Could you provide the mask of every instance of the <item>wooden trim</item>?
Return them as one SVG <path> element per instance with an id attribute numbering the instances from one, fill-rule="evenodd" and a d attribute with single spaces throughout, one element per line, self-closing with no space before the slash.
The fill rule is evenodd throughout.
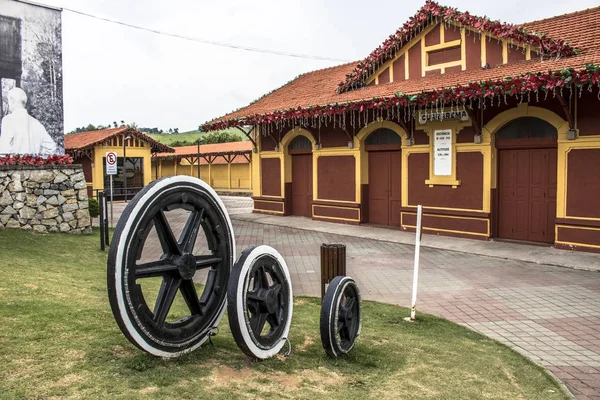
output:
<path id="1" fill-rule="evenodd" d="M 461 39 L 457 39 L 450 42 L 442 42 L 438 44 L 429 46 L 424 46 L 425 51 L 429 52 L 453 47 L 457 47 L 461 45 Z M 444 28 L 443 24 L 440 28 L 440 29 L 444 29 Z"/>
<path id="2" fill-rule="evenodd" d="M 554 222 L 558 225 L 571 225 L 585 227 L 599 227 L 600 229 L 600 220 L 586 219 L 576 219 L 570 218 L 566 217 L 568 218 L 556 218 L 556 222 Z"/>
<path id="3" fill-rule="evenodd" d="M 439 209 L 427 207 L 423 207 L 423 213 L 441 215 L 454 216 L 465 217 L 480 218 L 485 219 L 490 218 L 491 214 L 487 212 L 469 211 L 458 209 Z M 407 207 L 401 207 L 400 210 L 402 212 L 408 212 L 415 213 L 417 208 L 409 206 Z"/>
<path id="4" fill-rule="evenodd" d="M 521 138 L 519 139 L 496 139 L 495 144 L 496 149 L 500 150 L 513 149 L 522 149 L 533 148 L 537 149 L 548 148 L 557 148 L 558 146 L 557 138 Z"/>
<path id="5" fill-rule="evenodd" d="M 288 149 L 288 154 L 292 155 L 297 154 L 310 154 L 312 153 L 312 149 Z"/>
<path id="6" fill-rule="evenodd" d="M 487 224 L 486 229 L 486 233 L 459 230 L 440 228 L 429 227 L 423 226 L 423 230 L 427 230 L 435 232 L 441 232 L 453 234 L 460 234 L 476 236 L 488 238 L 490 237 L 490 218 L 470 217 L 463 217 L 452 215 L 443 215 L 427 213 L 424 212 L 422 217 L 443 218 L 462 220 L 468 219 L 471 220 L 477 220 L 485 222 Z M 400 223 L 402 228 L 417 228 L 412 225 L 404 224 L 404 215 L 410 215 L 416 217 L 416 211 L 411 211 L 407 212 L 401 211 L 400 219 Z"/>
<path id="7" fill-rule="evenodd" d="M 284 198 L 283 197 L 279 197 L 273 196 L 275 197 L 261 196 L 252 196 L 251 198 L 255 201 L 270 201 L 268 202 L 278 201 L 282 203 L 284 202 Z"/>
<path id="8" fill-rule="evenodd" d="M 315 200 L 311 202 L 313 206 L 320 206 L 333 207 L 348 208 L 352 209 L 355 208 L 360 209 L 361 204 L 359 203 L 351 202 L 345 203 L 347 202 L 329 201 L 319 200 Z"/>
<path id="9" fill-rule="evenodd" d="M 401 151 L 402 147 L 400 143 L 396 144 L 385 144 L 371 145 L 365 144 L 365 151 Z"/>

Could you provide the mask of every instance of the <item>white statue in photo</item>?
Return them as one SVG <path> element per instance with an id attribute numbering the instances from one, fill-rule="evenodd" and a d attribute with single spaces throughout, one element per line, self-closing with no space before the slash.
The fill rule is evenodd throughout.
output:
<path id="1" fill-rule="evenodd" d="M 0 154 L 30 154 L 46 156 L 55 154 L 57 150 L 56 144 L 39 121 L 29 115 L 25 107 L 27 103 L 27 94 L 19 87 L 11 89 L 8 93 L 8 105 L 10 113 L 3 118 L 1 123 L 0 138 Z"/>

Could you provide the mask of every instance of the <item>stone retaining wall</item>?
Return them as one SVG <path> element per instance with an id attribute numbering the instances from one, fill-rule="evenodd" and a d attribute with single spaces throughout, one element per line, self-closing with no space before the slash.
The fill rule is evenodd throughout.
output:
<path id="1" fill-rule="evenodd" d="M 15 166 L 5 165 L 0 167 L 0 229 L 7 228 L 19 228 L 43 233 L 50 232 L 91 233 L 91 224 L 86 183 L 83 170 L 81 165 L 47 166 Z"/>

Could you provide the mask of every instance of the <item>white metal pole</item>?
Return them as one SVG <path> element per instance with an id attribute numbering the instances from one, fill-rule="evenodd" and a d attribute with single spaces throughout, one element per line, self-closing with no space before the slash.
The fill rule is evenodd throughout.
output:
<path id="1" fill-rule="evenodd" d="M 414 322 L 416 315 L 416 303 L 417 299 L 418 279 L 420 256 L 420 245 L 421 241 L 422 221 L 422 205 L 417 206 L 417 215 L 416 236 L 415 249 L 414 264 L 413 287 L 412 293 L 411 312 L 410 320 Z"/>
<path id="2" fill-rule="evenodd" d="M 110 211 L 110 227 L 113 228 L 113 175 L 110 175 L 110 200 L 111 204 Z"/>

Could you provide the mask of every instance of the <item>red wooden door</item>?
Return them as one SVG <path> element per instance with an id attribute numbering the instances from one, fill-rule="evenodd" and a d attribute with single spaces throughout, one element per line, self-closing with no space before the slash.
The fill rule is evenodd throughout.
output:
<path id="1" fill-rule="evenodd" d="M 295 155 L 292 155 L 292 215 L 312 217 L 312 211 L 311 207 L 312 199 L 312 154 L 299 154 Z"/>
<path id="2" fill-rule="evenodd" d="M 376 152 L 369 152 L 369 197 L 368 201 L 369 211 L 369 222 L 375 224 L 400 226 L 401 190 L 401 151 L 378 151 Z"/>
<path id="3" fill-rule="evenodd" d="M 556 195 L 557 153 L 555 149 L 526 149 L 522 150 L 499 150 L 499 236 L 503 238 L 552 243 L 554 239 L 554 227 L 556 215 Z"/>

